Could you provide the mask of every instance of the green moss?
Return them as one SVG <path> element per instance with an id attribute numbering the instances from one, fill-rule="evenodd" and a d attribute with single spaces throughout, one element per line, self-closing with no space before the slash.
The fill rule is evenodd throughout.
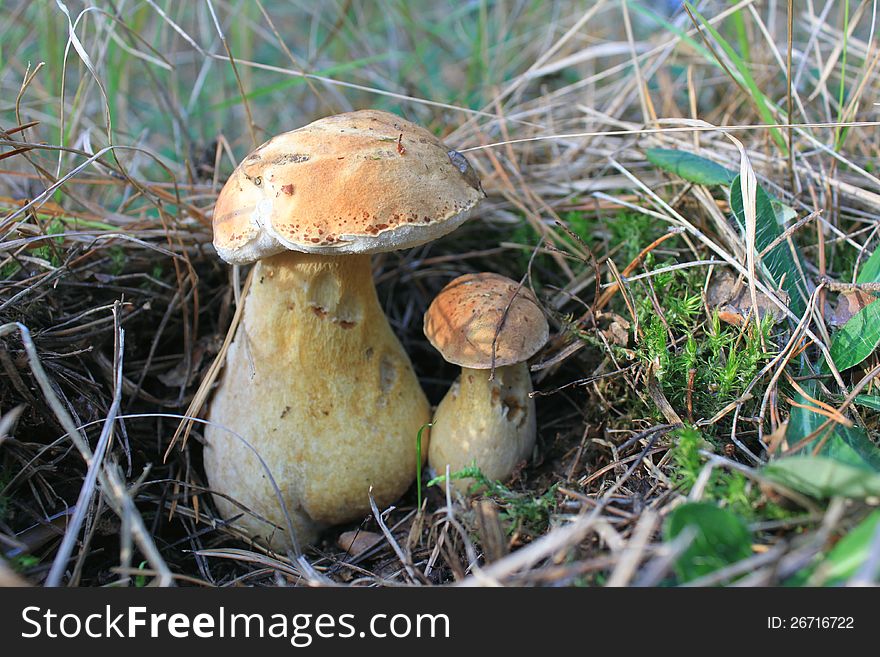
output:
<path id="1" fill-rule="evenodd" d="M 791 516 L 792 512 L 787 511 L 765 498 L 759 489 L 741 472 L 716 467 L 712 471 L 703 493 L 703 500 L 715 503 L 732 511 L 747 520 L 768 519 L 778 519 Z M 675 444 L 670 451 L 670 478 L 675 487 L 684 494 L 688 494 L 696 483 L 708 459 L 699 451 L 713 451 L 713 445 L 693 426 L 686 426 L 672 434 Z"/>
<path id="2" fill-rule="evenodd" d="M 543 533 L 548 527 L 551 512 L 555 506 L 557 484 L 552 485 L 546 492 L 538 496 L 512 491 L 500 482 L 486 477 L 475 464 L 450 474 L 450 479 L 454 480 L 471 478 L 474 482 L 469 489 L 471 493 L 479 492 L 484 496 L 492 499 L 501 507 L 500 517 L 508 523 L 508 533 L 524 530 L 537 534 Z M 441 475 L 428 482 L 427 486 L 444 484 L 447 476 Z"/>
<path id="3" fill-rule="evenodd" d="M 662 318 L 648 294 L 636 299 L 636 306 L 644 337 L 637 347 L 638 356 L 647 364 L 653 364 L 656 376 L 673 407 L 684 410 L 690 389 L 694 416 L 711 417 L 724 405 L 740 397 L 764 363 L 773 356 L 772 318 L 767 316 L 758 328 L 752 322 L 744 330 L 721 322 L 716 312 L 706 319 L 701 293 L 704 273 L 697 270 L 675 270 L 654 276 L 652 287 L 657 300 L 662 304 Z M 665 263 L 655 264 L 651 261 L 647 268 L 662 267 Z"/>

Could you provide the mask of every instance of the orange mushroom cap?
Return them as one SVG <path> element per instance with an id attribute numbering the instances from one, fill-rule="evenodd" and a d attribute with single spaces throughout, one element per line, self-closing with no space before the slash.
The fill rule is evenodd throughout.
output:
<path id="1" fill-rule="evenodd" d="M 492 355 L 494 342 L 494 366 L 501 367 L 525 361 L 540 349 L 548 340 L 549 330 L 545 316 L 533 293 L 527 288 L 521 287 L 513 280 L 495 273 L 478 273 L 460 276 L 445 286 L 433 301 L 424 317 L 424 333 L 433 346 L 441 353 L 446 361 L 473 369 L 490 369 L 493 365 Z"/>
<path id="2" fill-rule="evenodd" d="M 467 219 L 474 206 L 485 196 L 475 172 L 462 154 L 448 148 L 430 132 L 393 114 L 374 110 L 365 110 L 325 117 L 298 129 L 278 135 L 260 146 L 241 162 L 223 188 L 217 200 L 213 215 L 214 245 L 221 257 L 231 264 L 244 264 L 287 250 L 326 254 L 373 253 L 413 247 L 447 234 Z"/>

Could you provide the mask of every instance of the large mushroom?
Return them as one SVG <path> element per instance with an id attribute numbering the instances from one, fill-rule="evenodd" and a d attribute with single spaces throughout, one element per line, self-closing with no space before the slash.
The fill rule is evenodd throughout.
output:
<path id="1" fill-rule="evenodd" d="M 424 334 L 447 362 L 462 366 L 461 373 L 437 408 L 434 417 L 428 456 L 430 467 L 438 474 L 445 475 L 447 464 L 453 474 L 475 463 L 486 477 L 497 480 L 507 479 L 518 464 L 530 457 L 536 440 L 536 419 L 530 374 L 526 361 L 544 345 L 548 338 L 548 325 L 542 310 L 530 290 L 503 276 L 491 273 L 461 275 L 445 286 L 431 304 L 424 317 Z M 455 485 L 463 492 L 472 482 L 471 478 L 456 480 Z"/>
<path id="2" fill-rule="evenodd" d="M 367 110 L 328 117 L 269 140 L 244 159 L 221 191 L 214 210 L 214 246 L 222 258 L 233 265 L 257 262 L 241 323 L 228 352 L 223 375 L 212 400 L 205 435 L 204 465 L 218 508 L 225 517 L 240 516 L 236 524 L 260 541 L 278 549 L 313 543 L 322 527 L 354 520 L 369 513 L 369 490 L 379 505 L 389 505 L 407 489 L 416 475 L 416 435 L 430 417 L 430 408 L 408 358 L 379 305 L 372 277 L 370 254 L 417 246 L 448 233 L 463 223 L 483 195 L 477 176 L 464 157 L 422 128 L 391 113 Z M 296 536 L 290 537 L 283 507 L 288 511 Z M 279 489 L 285 505 L 281 505 L 271 479 Z"/>

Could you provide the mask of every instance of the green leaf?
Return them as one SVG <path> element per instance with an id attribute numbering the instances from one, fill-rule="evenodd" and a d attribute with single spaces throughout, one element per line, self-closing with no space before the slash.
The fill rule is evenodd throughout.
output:
<path id="1" fill-rule="evenodd" d="M 834 334 L 830 348 L 830 352 L 836 367 L 841 370 L 857 365 L 867 358 L 877 347 L 880 342 L 880 304 L 871 303 L 859 311 L 842 327 Z M 880 282 L 880 249 L 877 249 L 865 262 L 858 274 L 857 283 L 875 283 Z"/>
<path id="2" fill-rule="evenodd" d="M 839 585 L 853 576 L 869 556 L 873 538 L 880 523 L 880 510 L 876 510 L 839 541 L 829 553 L 825 559 L 815 570 L 824 585 Z"/>
<path id="3" fill-rule="evenodd" d="M 827 554 L 821 555 L 817 562 L 811 564 L 796 573 L 784 583 L 788 586 L 838 586 L 843 584 L 853 576 L 868 558 L 874 535 L 880 523 L 880 510 L 875 510 L 858 525 L 841 538 Z"/>
<path id="4" fill-rule="evenodd" d="M 862 427 L 846 427 L 842 425 L 837 425 L 832 436 L 827 440 L 819 450 L 819 455 L 825 456 L 846 464 L 868 469 L 880 473 L 880 450 L 871 441 Z"/>
<path id="5" fill-rule="evenodd" d="M 880 410 L 880 396 L 872 395 L 858 395 L 854 398 L 853 402 L 873 410 Z"/>
<path id="6" fill-rule="evenodd" d="M 762 257 L 762 262 L 776 284 L 782 281 L 782 287 L 790 297 L 789 306 L 796 315 L 802 315 L 806 307 L 806 297 L 802 292 L 802 279 L 800 271 L 787 241 L 782 241 Z M 770 198 L 760 185 L 758 185 L 756 195 L 757 218 L 756 223 L 756 249 L 760 254 L 783 233 L 778 221 Z M 740 178 L 737 174 L 730 187 L 730 201 L 731 209 L 742 230 L 745 231 L 745 217 Z M 795 254 L 799 261 L 801 256 L 795 247 Z"/>
<path id="7" fill-rule="evenodd" d="M 815 446 L 821 442 L 821 446 L 817 455 L 832 459 L 842 463 L 880 473 L 880 451 L 861 427 L 847 427 L 838 423 L 832 423 L 800 451 L 798 455 L 811 456 Z M 789 444 L 795 444 L 812 434 L 825 422 L 827 418 L 806 408 L 792 407 L 786 434 Z M 803 381 L 801 386 L 807 394 L 814 398 L 820 398 L 818 387 L 814 381 Z M 809 400 L 800 395 L 795 395 L 795 401 L 802 404 L 810 404 Z"/>
<path id="8" fill-rule="evenodd" d="M 659 148 L 654 148 L 646 150 L 646 157 L 653 164 L 690 182 L 703 185 L 729 185 L 738 174 L 726 168 L 712 161 L 689 152 L 680 150 Z"/>
<path id="9" fill-rule="evenodd" d="M 751 534 L 743 521 L 733 513 L 709 503 L 700 502 L 683 504 L 671 512 L 665 524 L 664 534 L 667 541 L 671 541 L 689 527 L 693 528 L 696 534 L 686 551 L 678 559 L 675 567 L 679 580 L 686 582 L 711 573 L 726 566 L 751 556 Z"/>
<path id="10" fill-rule="evenodd" d="M 771 195 L 768 194 L 771 200 L 771 204 L 773 208 L 777 221 L 780 225 L 784 225 L 789 221 L 797 217 L 797 212 L 790 206 L 779 201 Z"/>
<path id="11" fill-rule="evenodd" d="M 880 249 L 878 247 L 863 265 L 857 277 L 857 283 L 871 283 L 880 282 Z"/>
<path id="12" fill-rule="evenodd" d="M 834 333 L 830 347 L 830 354 L 835 365 L 840 370 L 844 370 L 859 364 L 871 355 L 880 343 L 880 303 L 871 303 L 860 310 L 847 321 L 845 325 Z"/>
<path id="13" fill-rule="evenodd" d="M 862 498 L 874 495 L 880 495 L 880 473 L 863 467 L 859 467 L 824 456 L 789 456 L 772 461 L 763 468 L 764 474 L 774 480 L 798 491 L 816 498 L 825 498 L 835 496 Z"/>

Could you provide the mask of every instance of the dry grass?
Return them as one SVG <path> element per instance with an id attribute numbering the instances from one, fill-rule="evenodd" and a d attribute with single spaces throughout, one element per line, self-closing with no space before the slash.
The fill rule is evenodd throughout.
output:
<path id="1" fill-rule="evenodd" d="M 652 364 L 640 357 L 639 298 L 654 304 L 661 317 L 669 305 L 652 288 L 658 269 L 633 256 L 643 249 L 680 271 L 711 272 L 725 267 L 744 276 L 752 292 L 776 296 L 753 265 L 754 235 L 731 227 L 725 198 L 662 173 L 644 160 L 647 147 L 687 149 L 734 170 L 750 165 L 761 185 L 793 208 L 803 221 L 788 235 L 804 252 L 808 279 L 849 281 L 875 245 L 880 182 L 872 172 L 878 155 L 876 2 L 852 2 L 845 39 L 843 2 L 795 1 L 789 36 L 787 2 L 700 2 L 698 12 L 739 48 L 758 94 L 699 18 L 633 0 L 403 3 L 108 2 L 6 3 L 0 11 L 0 366 L 0 548 L 20 575 L 0 571 L 0 583 L 21 576 L 31 583 L 256 585 L 330 583 L 358 586 L 415 584 L 654 585 L 668 582 L 689 537 L 663 541 L 662 519 L 684 499 L 700 499 L 713 472 L 740 472 L 762 505 L 781 498 L 798 509 L 781 518 L 754 518 L 755 556 L 694 583 L 775 584 L 798 571 L 866 513 L 861 502 L 818 504 L 763 478 L 764 439 L 776 432 L 790 409 L 780 392 L 801 336 L 820 359 L 830 342 L 824 303 L 835 296 L 820 284 L 807 317 L 791 316 L 772 336 L 779 358 L 766 360 L 741 398 L 696 417 L 657 381 Z M 392 509 L 334 531 L 299 560 L 261 550 L 215 516 L 202 471 L 199 423 L 185 447 L 165 452 L 227 335 L 240 283 L 210 247 L 212 202 L 236 161 L 268 136 L 327 114 L 368 106 L 395 111 L 434 130 L 476 165 L 489 196 L 477 218 L 441 241 L 374 260 L 379 296 L 433 403 L 438 402 L 457 372 L 442 365 L 420 331 L 422 314 L 440 287 L 464 271 L 496 271 L 519 280 L 527 270 L 556 335 L 534 363 L 539 419 L 538 456 L 509 483 L 510 494 L 470 500 L 432 486 L 419 512 L 413 490 Z M 704 454 L 700 483 L 683 492 L 669 453 L 681 419 L 703 422 L 720 452 Z M 645 216 L 657 230 L 631 253 L 613 231 L 622 214 Z M 382 535 L 358 555 L 337 547 L 339 533 L 354 530 Z M 870 382 L 835 372 L 830 391 L 845 394 Z M 615 344 L 609 325 L 626 319 L 630 344 Z M 577 233 L 572 216 L 589 219 L 589 234 Z M 503 514 L 518 510 L 538 515 L 512 522 Z M 650 18 L 642 6 L 650 5 L 666 24 Z M 650 245 L 669 228 L 673 238 Z"/>

